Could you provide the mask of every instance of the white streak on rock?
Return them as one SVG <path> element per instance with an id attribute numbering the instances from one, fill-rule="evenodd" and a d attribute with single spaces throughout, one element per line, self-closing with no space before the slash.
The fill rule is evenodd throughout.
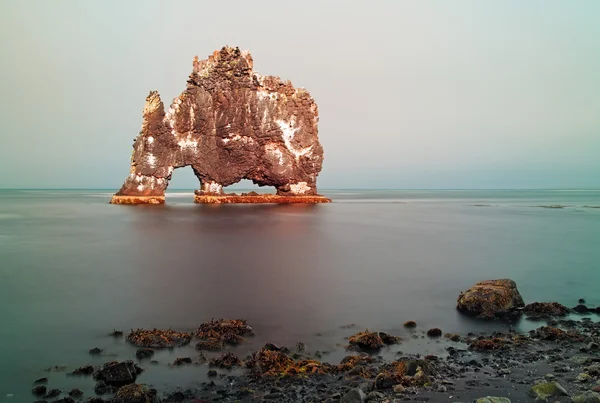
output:
<path id="1" fill-rule="evenodd" d="M 206 193 L 215 194 L 221 194 L 222 192 L 222 185 L 217 183 L 213 181 L 209 181 L 211 182 L 206 182 L 202 184 L 202 191 Z"/>
<path id="2" fill-rule="evenodd" d="M 312 188 L 308 186 L 307 182 L 299 182 L 296 184 L 290 184 L 290 188 L 292 193 L 297 194 L 304 194 L 311 190 Z"/>
<path id="3" fill-rule="evenodd" d="M 283 152 L 279 149 L 278 145 L 273 143 L 270 143 L 265 146 L 265 150 L 267 154 L 269 154 L 273 156 L 277 159 L 280 166 L 283 166 L 284 164 Z"/>
<path id="4" fill-rule="evenodd" d="M 150 167 L 154 168 L 155 166 L 156 161 L 156 157 L 151 153 L 149 153 L 147 157 L 147 162 Z"/>
<path id="5" fill-rule="evenodd" d="M 151 136 L 148 136 L 147 139 L 146 138 L 148 144 L 153 144 L 154 140 L 155 139 Z"/>
<path id="6" fill-rule="evenodd" d="M 143 186 L 145 185 L 141 184 L 137 186 L 137 190 L 141 192 L 142 191 L 143 191 L 145 187 Z"/>
<path id="7" fill-rule="evenodd" d="M 198 141 L 196 140 L 192 140 L 191 136 L 188 135 L 187 138 L 183 139 L 181 139 L 178 141 L 178 145 L 182 148 L 194 148 L 194 149 L 198 147 Z"/>
<path id="8" fill-rule="evenodd" d="M 292 141 L 295 135 L 299 128 L 295 128 L 295 119 L 293 116 L 289 122 L 282 120 L 278 120 L 277 123 L 279 127 L 282 132 L 282 137 L 284 141 L 286 148 L 294 155 L 297 161 L 301 156 L 310 156 L 312 153 L 312 145 L 309 147 L 299 149 L 293 148 Z"/>

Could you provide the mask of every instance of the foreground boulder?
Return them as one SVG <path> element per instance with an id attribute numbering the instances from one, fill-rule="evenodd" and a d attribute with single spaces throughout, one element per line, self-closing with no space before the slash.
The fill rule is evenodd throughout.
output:
<path id="1" fill-rule="evenodd" d="M 457 305 L 457 309 L 462 312 L 480 318 L 490 319 L 514 315 L 519 313 L 518 309 L 524 307 L 524 302 L 518 290 L 515 281 L 508 279 L 499 279 L 483 281 L 476 284 L 468 290 L 460 294 Z"/>

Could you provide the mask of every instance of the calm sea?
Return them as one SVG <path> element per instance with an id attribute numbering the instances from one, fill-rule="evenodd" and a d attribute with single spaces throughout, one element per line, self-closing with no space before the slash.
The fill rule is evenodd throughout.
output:
<path id="1" fill-rule="evenodd" d="M 110 191 L 73 191 L 21 190 L 0 192 L 0 402 L 30 402 L 31 381 L 48 375 L 51 387 L 77 386 L 89 392 L 94 383 L 89 379 L 69 379 L 64 372 L 45 372 L 46 367 L 59 366 L 73 367 L 133 357 L 136 349 L 106 336 L 114 329 L 169 327 L 190 331 L 213 317 L 246 318 L 258 335 L 237 349 L 240 356 L 268 341 L 288 346 L 303 340 L 309 349 L 325 351 L 324 359 L 334 362 L 343 356 L 344 337 L 365 328 L 387 331 L 407 337 L 402 322 L 415 319 L 422 330 L 436 326 L 447 332 L 463 333 L 507 325 L 478 323 L 461 317 L 455 310 L 457 294 L 479 280 L 508 277 L 516 281 L 525 301 L 554 300 L 573 307 L 582 296 L 591 305 L 600 304 L 600 191 L 358 191 L 322 191 L 336 202 L 317 206 L 287 205 L 246 205 L 204 206 L 192 204 L 193 192 L 170 192 L 165 206 L 109 206 Z M 157 353 L 158 365 L 150 365 L 138 381 L 158 387 L 191 386 L 206 379 L 206 367 L 171 368 L 167 365 L 179 356 L 197 356 L 192 347 Z M 397 348 L 405 352 L 443 353 L 442 343 L 410 338 Z M 86 352 L 95 346 L 104 349 L 104 356 L 92 357 Z M 522 331 L 531 325 L 524 321 L 518 325 Z M 355 323 L 355 329 L 340 328 Z"/>

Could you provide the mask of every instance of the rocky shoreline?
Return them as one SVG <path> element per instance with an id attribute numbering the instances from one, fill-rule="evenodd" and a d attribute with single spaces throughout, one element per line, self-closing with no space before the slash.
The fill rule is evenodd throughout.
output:
<path id="1" fill-rule="evenodd" d="M 387 333 L 367 330 L 357 332 L 346 341 L 347 356 L 337 363 L 327 363 L 319 351 L 311 351 L 302 342 L 288 348 L 268 343 L 245 357 L 233 355 L 229 346 L 241 345 L 254 336 L 255 330 L 244 320 L 214 320 L 201 324 L 195 332 L 180 332 L 170 329 L 136 329 L 125 335 L 117 330 L 109 335 L 139 348 L 129 361 L 108 362 L 101 366 L 84 366 L 71 371 L 68 376 L 89 378 L 94 387 L 94 396 L 86 398 L 80 390 L 62 391 L 51 387 L 52 382 L 46 378 L 35 380 L 32 391 L 35 402 L 150 403 L 165 402 L 343 402 L 347 403 L 412 401 L 501 403 L 542 401 L 587 403 L 600 402 L 600 324 L 586 316 L 599 314 L 598 309 L 586 307 L 584 300 L 571 310 L 555 302 L 534 303 L 524 306 L 514 283 L 495 280 L 486 284 L 481 283 L 459 296 L 458 309 L 481 319 L 505 321 L 507 332 L 449 334 L 440 329 L 422 329 L 416 321 L 408 321 L 403 325 L 411 338 L 429 338 L 444 347 L 444 354 L 430 355 L 396 353 L 392 359 L 384 358 L 391 345 L 400 345 L 411 342 Z M 208 376 L 209 380 L 187 388 L 160 391 L 136 382 L 144 366 L 158 363 L 152 359 L 158 349 L 176 349 L 195 342 L 196 355 L 177 358 L 170 367 L 190 366 Z M 528 320 L 546 323 L 527 333 L 516 333 L 510 325 L 515 316 L 524 314 Z M 467 299 L 481 312 L 470 312 L 464 303 Z M 101 349 L 91 349 L 89 354 L 103 354 Z M 478 301 L 473 289 L 484 299 Z M 503 299 L 504 292 L 512 297 Z M 496 299 L 490 293 L 499 292 Z"/>

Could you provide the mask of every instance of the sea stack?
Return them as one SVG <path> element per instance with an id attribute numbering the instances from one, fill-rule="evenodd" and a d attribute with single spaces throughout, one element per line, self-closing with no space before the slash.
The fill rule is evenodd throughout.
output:
<path id="1" fill-rule="evenodd" d="M 141 131 L 134 142 L 130 173 L 120 190 L 111 199 L 112 204 L 164 204 L 166 190 L 174 170 L 181 167 L 191 166 L 200 183 L 200 189 L 195 192 L 195 203 L 323 203 L 331 200 L 317 194 L 316 180 L 323 163 L 323 149 L 318 139 L 318 107 L 306 89 L 296 88 L 289 82 L 273 76 L 263 76 L 253 71 L 253 59 L 249 52 L 236 48 L 224 47 L 204 60 L 194 59 L 192 73 L 182 94 L 174 99 L 167 112 L 157 91 L 151 91 L 146 100 Z M 223 188 L 243 180 L 247 179 L 260 186 L 274 186 L 277 194 L 261 195 L 255 193 L 238 195 L 224 193 Z"/>

